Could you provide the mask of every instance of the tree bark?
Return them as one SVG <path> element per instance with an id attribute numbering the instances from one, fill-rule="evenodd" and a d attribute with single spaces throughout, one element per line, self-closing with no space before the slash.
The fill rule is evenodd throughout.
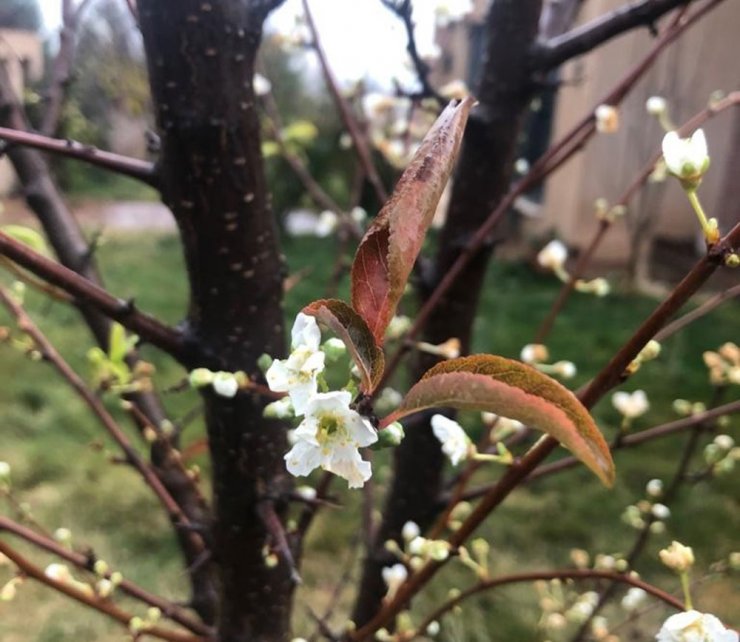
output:
<path id="1" fill-rule="evenodd" d="M 542 0 L 494 0 L 486 19 L 488 42 L 483 74 L 476 96 L 480 103 L 471 115 L 454 181 L 447 220 L 441 235 L 432 278 L 422 285 L 422 298 L 426 297 L 454 262 L 469 239 L 508 190 L 517 140 L 526 110 L 536 88 L 530 75 L 529 54 L 537 36 Z M 359 627 L 369 621 L 379 608 L 386 590 L 381 574 L 383 566 L 393 563 L 383 549 L 383 543 L 390 538 L 400 541 L 400 532 L 406 520 L 414 520 L 424 529 L 436 514 L 443 478 L 443 459 L 438 442 L 430 430 L 428 414 L 415 417 L 412 425 L 407 425 L 406 437 L 397 451 L 394 463 L 394 479 L 387 498 L 383 521 L 373 550 L 368 552 L 353 618 Z M 425 329 L 424 340 L 436 345 L 452 337 L 460 338 L 464 354 L 469 351 L 473 324 L 492 246 L 488 245 L 468 266 L 441 302 Z M 419 358 L 412 380 L 417 380 L 433 362 L 428 358 Z"/>
<path id="2" fill-rule="evenodd" d="M 182 241 L 190 286 L 190 298 L 185 330 L 207 356 L 204 363 L 190 363 L 260 377 L 256 361 L 262 353 L 281 357 L 285 350 L 281 305 L 284 270 L 263 173 L 258 116 L 252 80 L 264 17 L 278 2 L 235 0 L 141 0 L 138 4 L 161 143 L 159 170 L 162 199 L 175 215 Z M 214 507 L 213 556 L 220 575 L 219 641 L 226 642 L 275 642 L 287 639 L 293 587 L 289 565 L 282 557 L 276 568 L 265 565 L 264 546 L 277 546 L 272 534 L 260 517 L 271 503 L 279 516 L 285 509 L 283 498 L 289 485 L 282 456 L 287 450 L 285 426 L 262 419 L 263 399 L 244 392 L 229 400 L 208 392 L 204 396 L 213 471 Z"/>

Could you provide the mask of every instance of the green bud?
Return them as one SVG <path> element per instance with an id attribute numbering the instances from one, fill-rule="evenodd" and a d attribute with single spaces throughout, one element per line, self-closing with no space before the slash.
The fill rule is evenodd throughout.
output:
<path id="1" fill-rule="evenodd" d="M 188 379 L 191 387 L 196 388 L 196 389 L 211 385 L 214 379 L 214 373 L 208 369 L 204 368 L 197 368 L 189 373 Z"/>
<path id="2" fill-rule="evenodd" d="M 394 422 L 383 429 L 378 431 L 378 441 L 372 445 L 372 450 L 380 450 L 385 448 L 399 446 L 405 435 L 403 427 L 400 422 Z"/>
<path id="3" fill-rule="evenodd" d="M 346 345 L 341 339 L 335 338 L 330 338 L 322 345 L 321 349 L 325 354 L 327 359 L 331 362 L 337 361 L 345 355 L 347 351 Z"/>
<path id="4" fill-rule="evenodd" d="M 269 354 L 264 353 L 257 359 L 257 365 L 260 370 L 263 374 L 267 372 L 271 365 L 272 365 L 273 359 Z"/>
<path id="5" fill-rule="evenodd" d="M 292 403 L 289 397 L 284 397 L 265 406 L 263 413 L 263 418 L 274 419 L 287 419 L 294 418 L 295 414 Z"/>

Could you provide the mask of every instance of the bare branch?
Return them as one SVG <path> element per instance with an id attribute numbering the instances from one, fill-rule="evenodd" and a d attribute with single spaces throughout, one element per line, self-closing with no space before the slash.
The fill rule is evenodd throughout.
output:
<path id="1" fill-rule="evenodd" d="M 70 140 L 56 139 L 40 134 L 0 127 L 0 139 L 13 143 L 30 147 L 66 157 L 71 158 L 139 180 L 152 186 L 156 186 L 156 176 L 154 165 L 149 162 L 97 149 L 96 147 Z"/>
<path id="2" fill-rule="evenodd" d="M 189 362 L 194 355 L 192 348 L 188 346 L 184 336 L 179 332 L 148 315 L 137 310 L 133 302 L 116 298 L 102 288 L 69 269 L 43 256 L 4 233 L 0 231 L 0 253 L 50 283 L 66 291 L 80 301 L 95 308 L 137 334 L 143 339 L 158 347 L 182 362 Z"/>
<path id="3" fill-rule="evenodd" d="M 638 2 L 629 2 L 606 14 L 549 41 L 537 45 L 533 54 L 533 68 L 540 71 L 546 71 L 554 68 L 574 57 L 588 52 L 614 37 L 640 26 L 646 26 L 652 28 L 655 22 L 666 13 L 677 7 L 689 4 L 693 0 L 642 0 Z"/>
<path id="4" fill-rule="evenodd" d="M 15 564 L 25 576 L 29 577 L 117 621 L 127 629 L 133 615 L 123 610 L 108 599 L 102 598 L 75 585 L 48 577 L 42 570 L 17 552 L 6 543 L 0 539 L 0 552 Z M 146 628 L 146 635 L 174 642 L 203 642 L 204 638 L 180 631 L 167 629 L 157 625 L 153 625 Z"/>
<path id="5" fill-rule="evenodd" d="M 185 529 L 190 525 L 189 520 L 149 465 L 139 456 L 126 435 L 100 400 L 74 371 L 30 318 L 23 307 L 4 288 L 0 287 L 0 303 L 16 318 L 19 329 L 32 339 L 35 345 L 45 360 L 52 364 L 59 373 L 84 402 L 101 423 L 109 435 L 123 451 L 127 463 L 136 469 L 166 510 L 171 520 L 177 527 Z M 201 539 L 194 531 L 191 536 L 197 539 Z"/>
<path id="6" fill-rule="evenodd" d="M 83 554 L 61 545 L 52 539 L 36 532 L 3 516 L 0 516 L 0 531 L 5 531 L 82 569 L 92 571 L 95 559 L 93 555 Z M 123 579 L 117 588 L 131 597 L 151 606 L 159 608 L 163 615 L 195 633 L 207 637 L 211 636 L 211 631 L 208 627 L 194 619 L 181 607 L 161 597 L 149 592 L 127 579 Z M 110 569 L 105 572 L 104 577 L 109 579 L 114 571 Z"/>
<path id="7" fill-rule="evenodd" d="M 429 83 L 430 66 L 423 60 L 418 51 L 415 35 L 413 17 L 413 5 L 411 0 L 381 0 L 382 4 L 397 16 L 403 22 L 407 37 L 407 49 L 421 86 L 421 91 L 411 95 L 410 98 L 433 98 L 441 105 L 447 103 Z"/>
<path id="8" fill-rule="evenodd" d="M 655 340 L 662 341 L 666 338 L 674 334 L 693 322 L 709 313 L 724 302 L 733 298 L 740 296 L 740 284 L 719 293 L 705 302 L 700 306 L 694 310 L 675 320 L 666 326 L 656 335 Z"/>
<path id="9" fill-rule="evenodd" d="M 468 598 L 486 591 L 506 585 L 542 580 L 567 579 L 588 581 L 600 579 L 625 584 L 639 588 L 681 611 L 685 609 L 682 601 L 652 585 L 631 575 L 612 572 L 587 569 L 565 569 L 556 571 L 529 572 L 503 576 L 490 580 L 481 582 L 459 594 L 438 607 L 417 627 L 415 637 L 423 635 L 427 628 L 433 621 L 437 621 L 444 615 Z"/>
<path id="10" fill-rule="evenodd" d="M 388 195 L 373 162 L 370 147 L 367 139 L 353 114 L 347 101 L 341 93 L 336 80 L 326 58 L 312 14 L 310 10 L 308 0 L 302 0 L 308 26 L 311 32 L 313 40 L 313 46 L 317 54 L 327 86 L 338 109 L 340 116 L 352 139 L 353 145 L 362 164 L 366 175 L 373 186 L 380 202 L 384 203 L 388 199 Z"/>

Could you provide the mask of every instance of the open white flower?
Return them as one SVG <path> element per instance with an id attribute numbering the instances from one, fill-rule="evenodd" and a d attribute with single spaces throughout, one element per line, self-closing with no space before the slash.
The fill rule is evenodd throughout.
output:
<path id="1" fill-rule="evenodd" d="M 614 393 L 612 397 L 612 402 L 615 408 L 626 418 L 633 419 L 645 414 L 650 406 L 645 392 L 641 390 L 637 390 L 632 393 L 621 391 Z"/>
<path id="2" fill-rule="evenodd" d="M 540 266 L 547 269 L 556 270 L 562 268 L 568 256 L 568 251 L 565 245 L 561 242 L 557 240 L 552 240 L 537 254 L 537 260 Z"/>
<path id="3" fill-rule="evenodd" d="M 442 443 L 442 451 L 450 460 L 453 465 L 457 465 L 461 461 L 467 458 L 470 454 L 472 449 L 472 445 L 469 438 L 463 429 L 457 422 L 439 414 L 432 416 L 431 423 L 435 437 Z"/>
<path id="4" fill-rule="evenodd" d="M 325 354 L 318 349 L 322 335 L 314 318 L 299 312 L 292 330 L 292 352 L 286 360 L 274 360 L 265 376 L 270 389 L 277 392 L 287 392 L 290 397 L 295 414 L 299 416 L 303 414 L 310 398 L 318 392 L 317 376 L 324 370 L 325 360 Z"/>
<path id="5" fill-rule="evenodd" d="M 708 168 L 710 163 L 706 139 L 702 129 L 698 129 L 688 138 L 680 138 L 677 132 L 673 131 L 666 134 L 662 142 L 662 149 L 665 162 L 669 171 L 681 180 L 697 184 Z"/>
<path id="6" fill-rule="evenodd" d="M 695 560 L 692 548 L 684 545 L 679 542 L 674 540 L 668 548 L 659 551 L 659 556 L 662 563 L 669 568 L 679 573 L 683 573 L 689 570 L 693 565 Z"/>
<path id="7" fill-rule="evenodd" d="M 349 407 L 352 395 L 346 390 L 326 393 L 315 394 L 305 406 L 305 418 L 295 431 L 296 444 L 285 456 L 288 471 L 295 476 L 306 476 L 316 468 L 320 467 L 346 479 L 350 488 L 360 488 L 372 476 L 371 464 L 360 457 L 359 448 L 368 446 L 378 441 L 378 435 L 369 422 Z"/>
<path id="8" fill-rule="evenodd" d="M 726 629 L 718 618 L 710 614 L 704 614 L 694 610 L 684 612 L 672 615 L 664 623 L 656 637 L 658 642 L 738 642 L 738 634 L 734 631 Z"/>

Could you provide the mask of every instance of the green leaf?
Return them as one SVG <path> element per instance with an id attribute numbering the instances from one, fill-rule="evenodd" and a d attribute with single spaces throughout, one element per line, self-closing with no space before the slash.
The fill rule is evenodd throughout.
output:
<path id="1" fill-rule="evenodd" d="M 303 309 L 303 313 L 312 316 L 325 325 L 339 337 L 345 344 L 361 373 L 361 388 L 364 393 L 371 394 L 382 378 L 384 367 L 384 355 L 364 320 L 347 304 L 340 300 L 326 299 L 314 301 Z"/>
<path id="2" fill-rule="evenodd" d="M 476 355 L 441 362 L 426 372 L 407 394 L 398 409 L 382 420 L 381 427 L 412 413 L 434 407 L 487 411 L 516 420 L 549 434 L 570 450 L 608 486 L 612 486 L 615 474 L 613 461 L 607 443 L 587 410 L 571 392 L 553 379 L 533 368 L 520 362 L 493 355 Z"/>
<path id="3" fill-rule="evenodd" d="M 306 147 L 316 139 L 319 133 L 316 125 L 309 121 L 305 120 L 299 120 L 290 124 L 282 130 L 282 134 L 285 141 L 295 143 L 302 147 Z"/>
<path id="4" fill-rule="evenodd" d="M 42 235 L 37 231 L 29 227 L 12 224 L 1 226 L 0 228 L 3 232 L 15 240 L 20 242 L 28 246 L 35 251 L 46 256 L 50 255 L 46 241 Z"/>
<path id="5" fill-rule="evenodd" d="M 474 99 L 469 97 L 460 102 L 454 101 L 447 106 L 423 140 L 419 149 L 399 180 L 392 196 L 375 219 L 359 245 L 352 267 L 351 280 L 353 308 L 364 318 L 378 343 L 382 345 L 385 330 L 397 307 L 433 216 L 458 154 L 463 133 Z"/>

